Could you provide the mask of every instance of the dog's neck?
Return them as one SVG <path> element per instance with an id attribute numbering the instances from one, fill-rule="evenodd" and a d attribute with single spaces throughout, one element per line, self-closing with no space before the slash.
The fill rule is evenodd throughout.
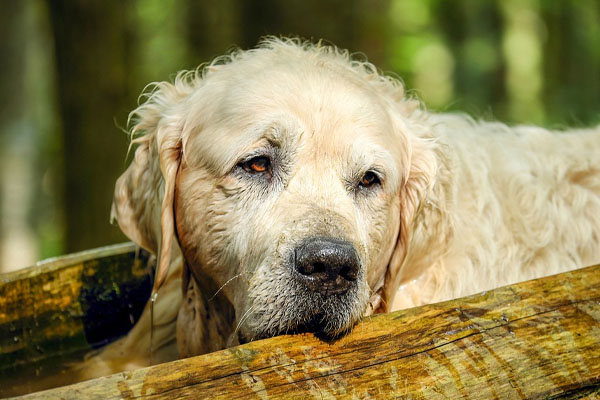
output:
<path id="1" fill-rule="evenodd" d="M 185 263 L 182 276 L 183 294 L 182 304 L 177 319 L 177 344 L 180 357 L 187 357 L 215 351 L 237 344 L 237 339 L 230 339 L 234 333 L 235 310 L 232 304 L 223 293 L 218 291 L 219 287 L 212 279 L 196 269 L 192 269 Z"/>

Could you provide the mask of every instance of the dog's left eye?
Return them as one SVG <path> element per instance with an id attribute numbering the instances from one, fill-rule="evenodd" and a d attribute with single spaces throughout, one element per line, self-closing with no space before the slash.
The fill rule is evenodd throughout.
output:
<path id="1" fill-rule="evenodd" d="M 368 188 L 381 183 L 380 180 L 376 174 L 372 171 L 367 171 L 363 176 L 359 184 L 361 187 Z"/>
<path id="2" fill-rule="evenodd" d="M 270 159 L 265 156 L 258 156 L 246 161 L 239 164 L 246 172 L 255 174 L 264 173 L 268 173 L 270 169 L 271 165 Z"/>

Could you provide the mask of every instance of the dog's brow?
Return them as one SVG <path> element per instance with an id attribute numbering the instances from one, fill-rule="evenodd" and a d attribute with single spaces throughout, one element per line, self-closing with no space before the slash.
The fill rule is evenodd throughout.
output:
<path id="1" fill-rule="evenodd" d="M 265 130 L 262 136 L 265 139 L 272 145 L 277 147 L 282 144 L 282 132 L 284 128 L 278 124 L 272 124 Z"/>

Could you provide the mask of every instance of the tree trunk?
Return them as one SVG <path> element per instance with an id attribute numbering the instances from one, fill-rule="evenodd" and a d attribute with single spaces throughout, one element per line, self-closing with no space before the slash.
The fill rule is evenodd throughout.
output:
<path id="1" fill-rule="evenodd" d="M 26 3 L 18 0 L 8 0 L 0 4 L 0 42 L 0 69 L 4 77 L 0 81 L 0 272 L 15 269 L 32 264 L 37 255 L 36 242 L 29 221 L 32 199 L 33 166 L 36 154 L 31 122 L 28 118 L 25 81 L 26 57 L 24 49 L 27 43 L 26 10 Z"/>
<path id="2" fill-rule="evenodd" d="M 124 169 L 128 137 L 116 126 L 123 126 L 127 113 L 134 105 L 127 92 L 128 40 L 127 10 L 130 3 L 115 1 L 52 0 L 48 2 L 52 27 L 55 39 L 58 87 L 63 125 L 65 179 L 66 239 L 66 251 L 70 252 L 123 240 L 123 236 L 117 228 L 109 225 L 109 216 L 115 180 Z"/>

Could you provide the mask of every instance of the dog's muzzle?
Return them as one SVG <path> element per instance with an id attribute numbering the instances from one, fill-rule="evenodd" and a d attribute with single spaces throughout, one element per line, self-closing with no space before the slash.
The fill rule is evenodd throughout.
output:
<path id="1" fill-rule="evenodd" d="M 317 237 L 306 240 L 295 249 L 294 254 L 293 266 L 301 283 L 310 290 L 324 295 L 337 294 L 342 294 L 357 285 L 357 280 L 360 268 L 360 262 L 354 246 L 348 242 L 332 238 Z"/>

